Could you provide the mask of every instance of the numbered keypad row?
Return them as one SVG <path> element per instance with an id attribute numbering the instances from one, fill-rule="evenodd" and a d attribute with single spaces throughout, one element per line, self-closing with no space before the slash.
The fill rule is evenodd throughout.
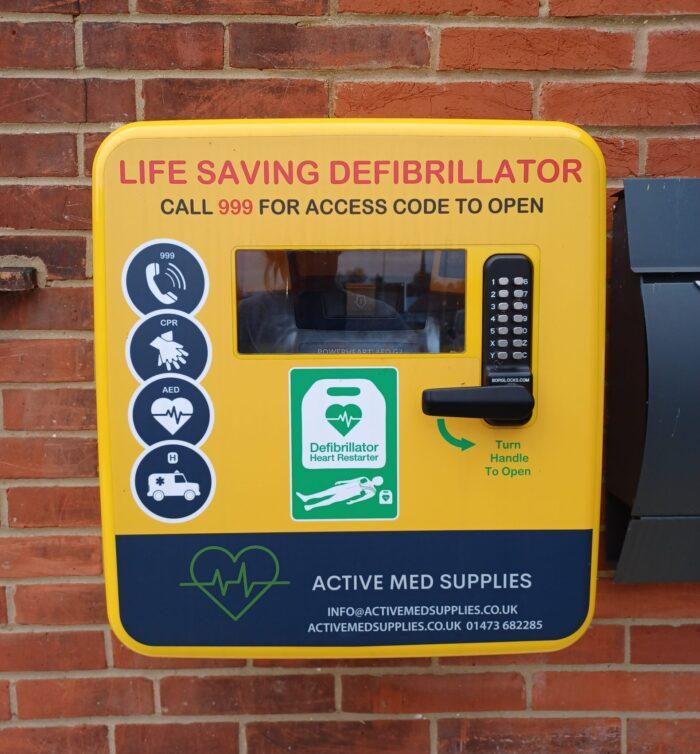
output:
<path id="1" fill-rule="evenodd" d="M 529 307 L 526 302 L 516 301 L 511 304 L 510 302 L 498 302 L 497 307 L 498 311 L 509 311 L 511 308 L 516 311 L 520 311 L 527 310 Z"/>

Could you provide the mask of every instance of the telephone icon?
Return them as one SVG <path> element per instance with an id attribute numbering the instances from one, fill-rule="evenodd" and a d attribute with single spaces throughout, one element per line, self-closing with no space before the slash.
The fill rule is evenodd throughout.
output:
<path id="1" fill-rule="evenodd" d="M 177 302 L 178 298 L 177 291 L 186 289 L 186 281 L 184 275 L 178 267 L 170 262 L 166 265 L 165 272 L 161 274 L 160 264 L 157 262 L 151 262 L 146 267 L 145 271 L 146 281 L 149 289 L 153 296 L 161 303 L 165 305 L 169 305 Z"/>

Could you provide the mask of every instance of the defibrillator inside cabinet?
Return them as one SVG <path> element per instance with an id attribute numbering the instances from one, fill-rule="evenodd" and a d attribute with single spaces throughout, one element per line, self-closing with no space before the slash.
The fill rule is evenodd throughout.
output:
<path id="1" fill-rule="evenodd" d="M 604 260 L 604 168 L 591 138 L 566 124 L 343 120 L 139 124 L 119 130 L 101 148 L 95 167 L 95 254 L 99 432 L 105 563 L 110 621 L 122 642 L 151 655 L 266 657 L 345 657 L 496 653 L 560 649 L 579 638 L 591 618 L 597 545 L 601 447 Z"/>

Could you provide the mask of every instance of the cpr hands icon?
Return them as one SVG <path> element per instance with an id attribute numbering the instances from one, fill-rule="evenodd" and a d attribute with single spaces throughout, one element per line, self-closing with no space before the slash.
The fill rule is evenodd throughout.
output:
<path id="1" fill-rule="evenodd" d="M 141 320 L 134 325 L 127 341 L 127 358 L 131 369 L 137 379 L 144 381 L 158 375 L 183 375 L 197 381 L 207 370 L 210 361 L 211 347 L 206 333 L 199 323 L 186 315 L 164 310 Z M 151 402 L 158 396 L 153 395 Z"/>
<path id="2" fill-rule="evenodd" d="M 175 369 L 180 369 L 182 365 L 186 364 L 188 353 L 181 344 L 175 341 L 173 335 L 173 331 L 166 331 L 150 342 L 150 346 L 154 347 L 158 352 L 158 366 L 165 366 L 168 371 Z"/>

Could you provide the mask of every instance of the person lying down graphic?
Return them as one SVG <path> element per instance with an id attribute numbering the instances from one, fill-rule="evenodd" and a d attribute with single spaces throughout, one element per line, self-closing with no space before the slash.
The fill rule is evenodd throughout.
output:
<path id="1" fill-rule="evenodd" d="M 306 496 L 297 491 L 296 495 L 305 503 L 309 501 L 319 501 L 304 505 L 304 509 L 308 511 L 317 508 L 345 502 L 348 506 L 374 498 L 377 493 L 377 488 L 381 486 L 384 480 L 381 476 L 376 476 L 371 479 L 364 477 L 338 481 L 332 487 Z"/>

